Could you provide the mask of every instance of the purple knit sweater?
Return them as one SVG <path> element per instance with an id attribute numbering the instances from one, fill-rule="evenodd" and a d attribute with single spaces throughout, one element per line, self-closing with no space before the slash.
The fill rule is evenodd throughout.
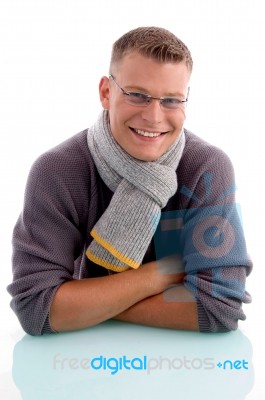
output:
<path id="1" fill-rule="evenodd" d="M 85 252 L 92 239 L 89 234 L 95 224 L 109 204 L 112 193 L 100 178 L 88 149 L 86 139 L 87 129 L 39 157 L 31 169 L 26 187 L 24 207 L 15 227 L 13 235 L 13 281 L 7 288 L 12 297 L 11 305 L 25 331 L 30 334 L 37 335 L 54 332 L 49 321 L 49 312 L 54 293 L 64 281 L 107 275 L 108 271 L 86 259 Z M 243 234 L 233 216 L 233 222 L 236 226 L 236 241 L 228 256 L 216 258 L 199 257 L 189 243 L 191 234 L 182 237 L 179 243 L 186 273 L 185 285 L 194 295 L 196 299 L 200 331 L 205 332 L 222 332 L 237 329 L 238 320 L 246 319 L 241 302 L 248 303 L 252 300 L 245 288 L 245 280 L 252 267 L 251 261 L 246 256 Z M 233 168 L 229 159 L 221 150 L 209 144 L 186 130 L 186 144 L 182 158 L 177 170 L 178 190 L 163 210 L 162 215 L 171 216 L 178 210 L 187 220 L 187 227 L 204 210 L 221 210 L 232 205 L 234 201 L 234 177 Z M 154 237 L 145 256 L 144 262 L 155 260 L 158 255 Z"/>

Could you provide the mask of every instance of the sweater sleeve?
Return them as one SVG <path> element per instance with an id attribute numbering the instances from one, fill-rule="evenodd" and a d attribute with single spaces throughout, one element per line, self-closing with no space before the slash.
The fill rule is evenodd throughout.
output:
<path id="1" fill-rule="evenodd" d="M 195 294 L 196 298 L 200 332 L 225 332 L 238 329 L 238 320 L 245 320 L 246 317 L 242 309 L 242 303 L 251 303 L 251 296 L 245 289 L 246 276 L 249 269 L 243 266 L 230 267 L 225 267 L 205 269 L 197 273 L 195 277 L 196 283 L 194 281 L 194 276 L 189 275 L 186 280 L 186 284 L 191 291 Z"/>
<path id="2" fill-rule="evenodd" d="M 18 318 L 24 330 L 31 335 L 40 335 L 46 332 L 53 332 L 49 319 L 49 310 L 54 295 L 59 286 L 64 282 L 73 279 L 75 262 L 79 257 L 84 245 L 84 236 L 80 215 L 85 214 L 85 210 L 80 210 L 78 200 L 82 203 L 81 199 L 82 193 L 87 192 L 83 187 L 82 169 L 76 167 L 73 152 L 60 150 L 47 153 L 39 158 L 34 164 L 30 172 L 25 192 L 24 207 L 13 232 L 13 281 L 7 288 L 12 297 L 11 306 Z"/>
<path id="3" fill-rule="evenodd" d="M 227 155 L 218 149 L 212 148 L 208 154 L 207 161 L 203 164 L 204 168 L 197 168 L 197 181 L 191 191 L 186 187 L 181 188 L 182 194 L 190 198 L 190 208 L 184 211 L 183 216 L 184 223 L 181 235 L 184 268 L 186 272 L 185 285 L 193 294 L 197 303 L 199 326 L 201 332 L 223 332 L 237 329 L 239 319 L 244 321 L 246 317 L 242 309 L 242 303 L 251 303 L 251 296 L 245 289 L 245 281 L 252 268 L 252 263 L 247 252 L 239 207 L 235 202 L 235 182 L 233 166 Z"/>

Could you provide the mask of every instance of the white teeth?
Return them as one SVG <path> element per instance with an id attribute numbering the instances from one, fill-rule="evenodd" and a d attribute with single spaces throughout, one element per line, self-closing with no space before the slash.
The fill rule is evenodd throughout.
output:
<path id="1" fill-rule="evenodd" d="M 160 132 L 147 132 L 142 130 L 136 129 L 134 129 L 139 135 L 147 137 L 157 137 L 162 133 Z"/>

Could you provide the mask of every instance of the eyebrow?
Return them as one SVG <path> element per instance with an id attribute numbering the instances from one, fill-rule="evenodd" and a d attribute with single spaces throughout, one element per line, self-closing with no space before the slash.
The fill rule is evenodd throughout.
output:
<path id="1" fill-rule="evenodd" d="M 126 91 L 134 91 L 138 92 L 138 91 L 144 94 L 146 94 L 150 95 L 149 91 L 146 90 L 146 89 L 139 86 L 132 86 L 128 85 L 123 89 Z M 178 92 L 179 93 L 172 93 L 170 92 L 163 96 L 159 96 L 162 97 L 174 97 L 178 98 L 180 97 L 184 97 L 186 96 L 182 94 Z"/>

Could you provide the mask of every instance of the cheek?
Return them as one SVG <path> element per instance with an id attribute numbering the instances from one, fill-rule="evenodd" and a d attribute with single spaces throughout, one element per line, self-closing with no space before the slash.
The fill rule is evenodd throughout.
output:
<path id="1" fill-rule="evenodd" d="M 116 140 L 120 140 L 123 136 L 124 127 L 125 123 L 125 116 L 123 111 L 119 107 L 114 110 L 113 109 L 109 111 L 110 125 L 111 130 L 113 135 Z"/>
<path id="2" fill-rule="evenodd" d="M 187 109 L 185 105 L 181 110 L 180 108 L 180 116 L 184 122 L 185 118 L 186 120 L 186 111 Z"/>
<path id="3" fill-rule="evenodd" d="M 116 127 L 122 128 L 126 128 L 131 125 L 132 125 L 135 120 L 135 118 L 139 118 L 137 116 L 137 112 L 136 112 L 129 107 L 123 104 L 116 104 L 115 110 L 113 107 L 109 112 L 111 122 L 111 126 Z"/>
<path id="4" fill-rule="evenodd" d="M 173 121 L 172 119 L 172 123 L 174 124 L 174 126 L 178 128 L 178 127 L 182 126 L 186 118 L 186 110 L 184 109 L 180 109 L 179 111 L 178 109 L 178 113 L 175 117 Z"/>

